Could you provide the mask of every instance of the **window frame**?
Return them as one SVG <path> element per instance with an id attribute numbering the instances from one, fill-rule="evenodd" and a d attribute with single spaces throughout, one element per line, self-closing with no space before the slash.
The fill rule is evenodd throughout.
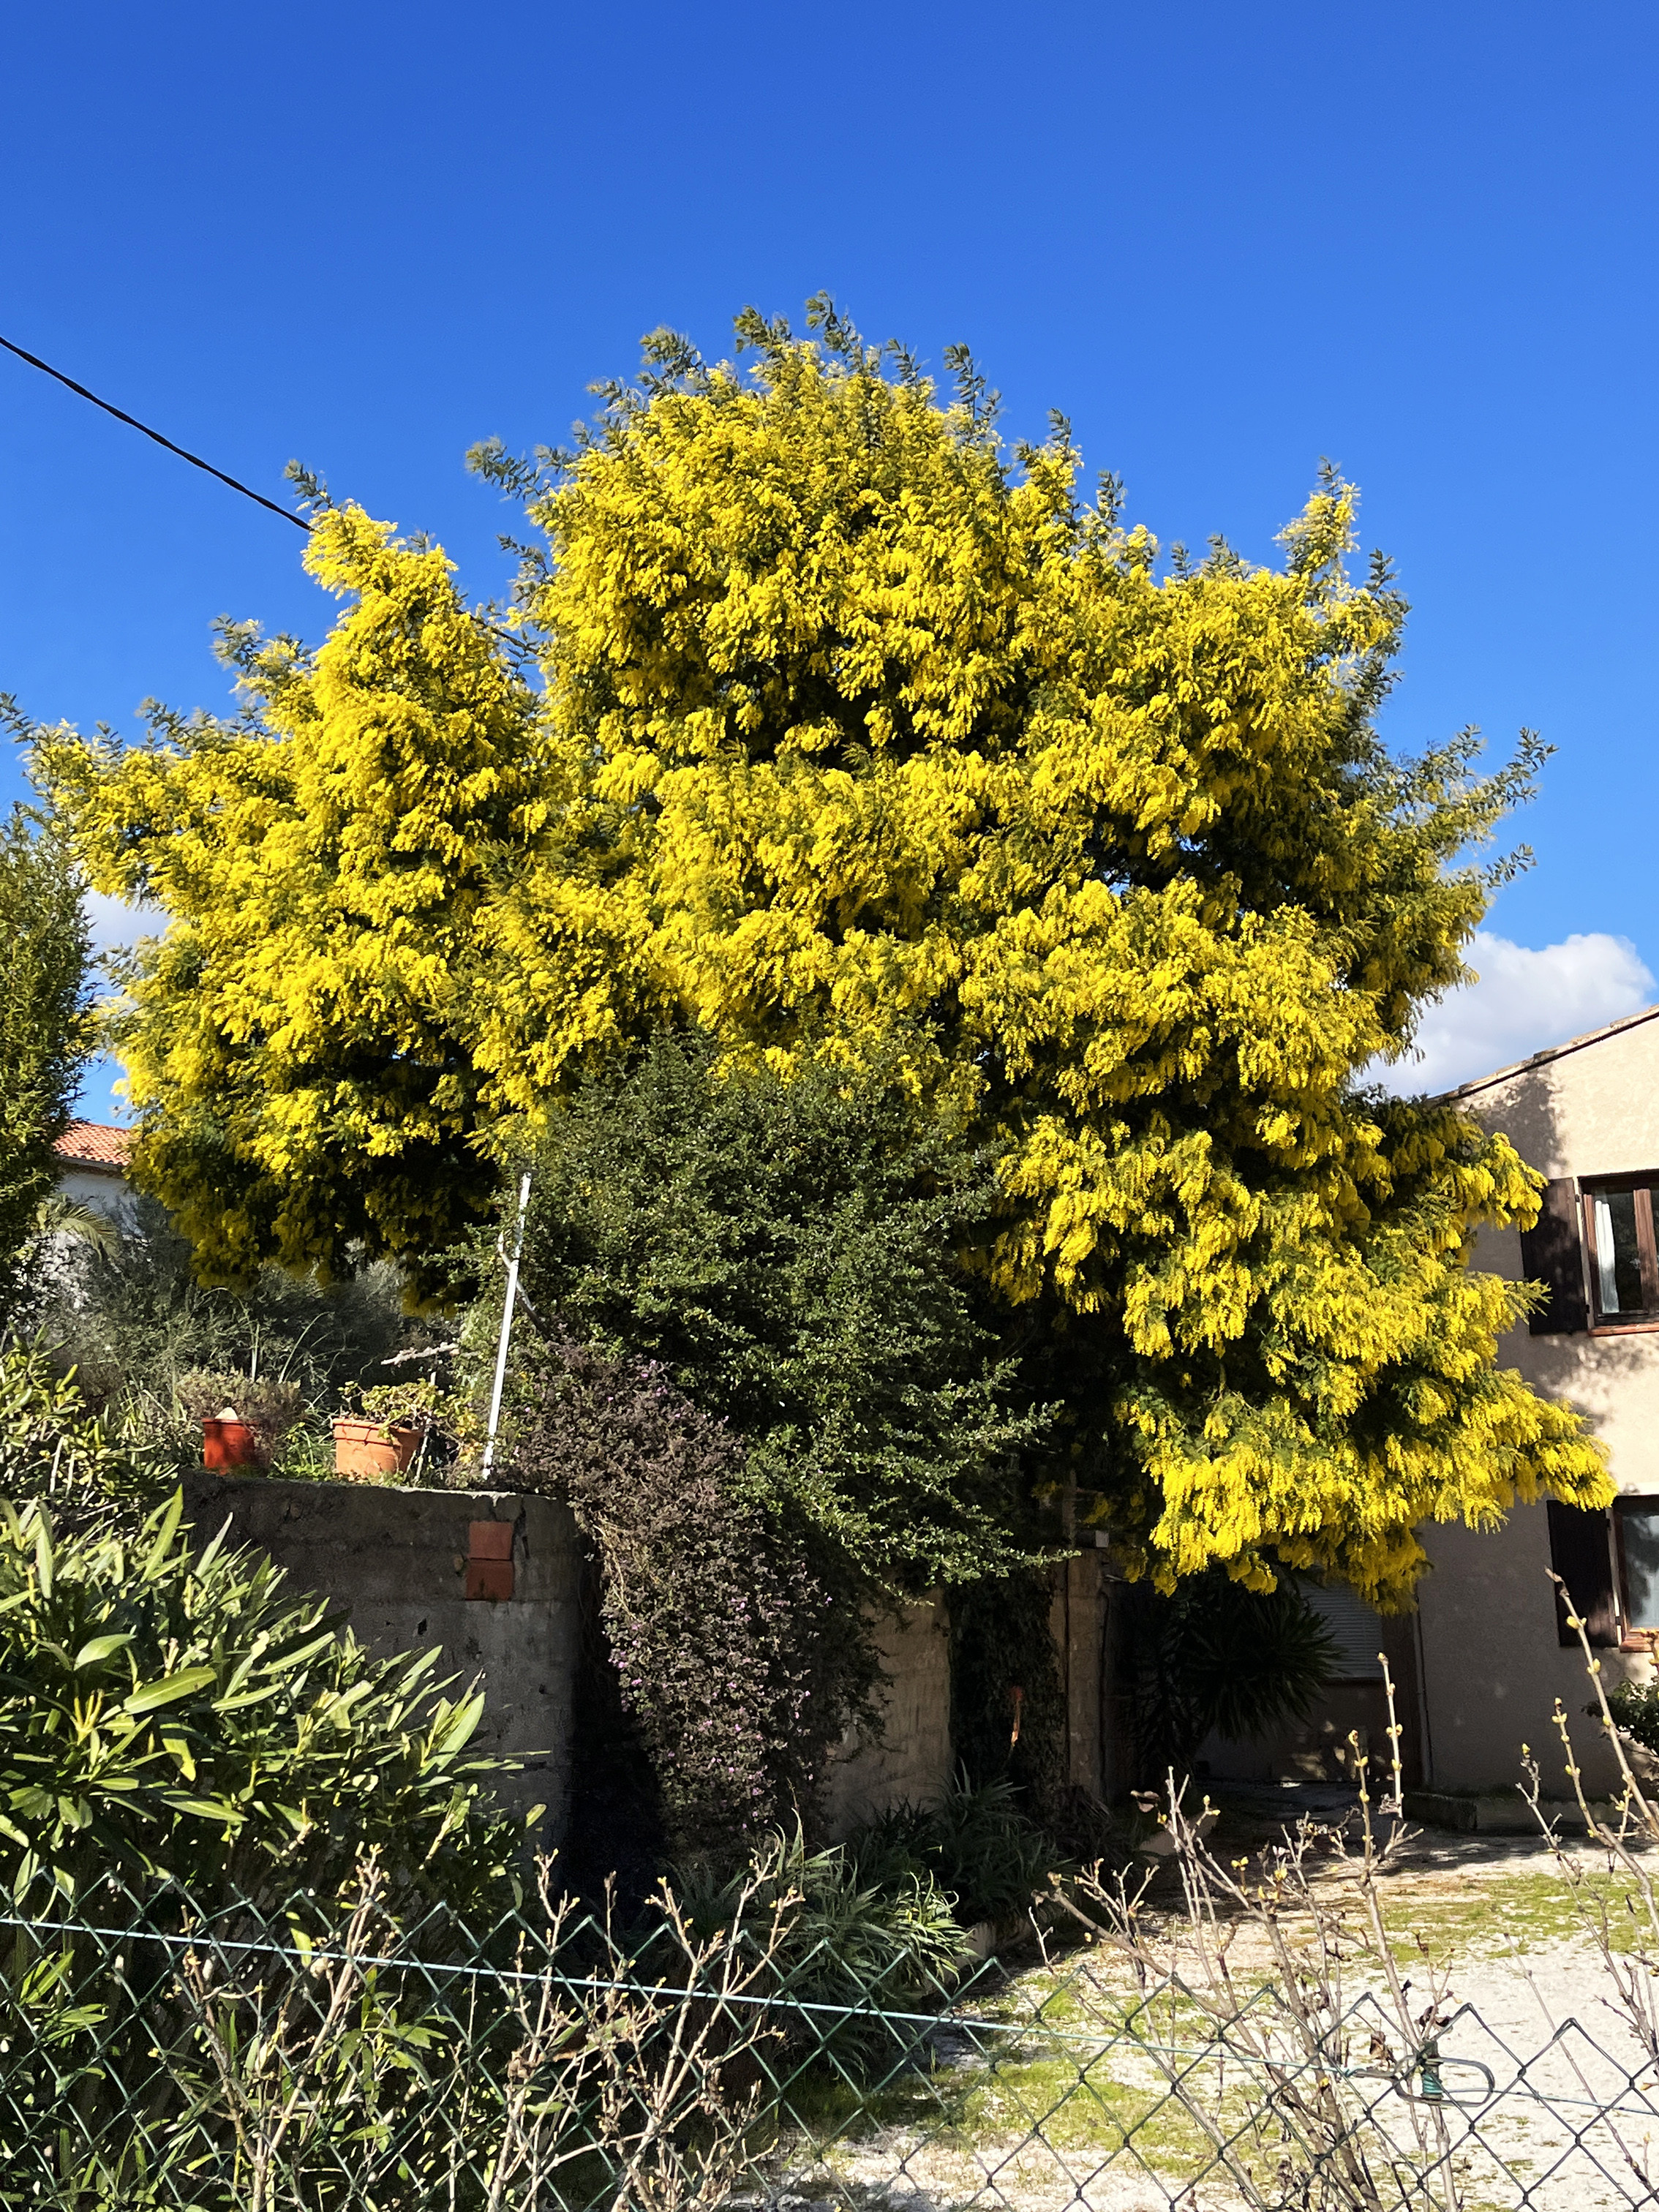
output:
<path id="1" fill-rule="evenodd" d="M 1590 1334 L 1599 1335 L 1659 1331 L 1659 1223 L 1656 1223 L 1655 1194 L 1659 1191 L 1659 1170 L 1645 1170 L 1580 1178 L 1580 1219 L 1585 1258 Z M 1598 1197 L 1626 1193 L 1633 1194 L 1638 1261 L 1645 1303 L 1640 1310 L 1605 1312 L 1600 1303 L 1601 1279 L 1595 1236 L 1595 1202 Z"/>
<path id="2" fill-rule="evenodd" d="M 1643 1626 L 1634 1623 L 1630 1599 L 1624 1524 L 1626 1510 L 1634 1507 L 1651 1515 L 1659 1515 L 1659 1492 L 1620 1493 L 1611 1509 L 1613 1560 L 1616 1571 L 1614 1591 L 1620 1631 L 1620 1649 L 1652 1652 L 1659 1635 L 1659 1624 Z"/>

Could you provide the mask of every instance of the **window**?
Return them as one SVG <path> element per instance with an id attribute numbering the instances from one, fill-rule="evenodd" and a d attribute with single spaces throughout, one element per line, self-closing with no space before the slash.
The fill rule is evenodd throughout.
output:
<path id="1" fill-rule="evenodd" d="M 1545 1303 L 1528 1317 L 1528 1328 L 1533 1336 L 1583 1333 L 1590 1325 L 1585 1279 L 1583 1219 L 1577 1183 L 1570 1176 L 1553 1180 L 1546 1186 L 1539 1219 L 1532 1229 L 1521 1233 L 1522 1276 L 1542 1285 L 1547 1294 Z"/>
<path id="2" fill-rule="evenodd" d="M 1659 1629 L 1659 1497 L 1638 1497 L 1620 1499 L 1616 1510 L 1624 1604 L 1624 1622 L 1626 1632 Z"/>
<path id="3" fill-rule="evenodd" d="M 1381 1615 L 1348 1588 L 1340 1587 L 1307 1587 L 1304 1593 L 1314 1611 L 1322 1616 L 1334 1641 L 1337 1655 L 1332 1680 L 1341 1683 L 1382 1680 L 1383 1672 L 1381 1653 L 1384 1630 Z"/>
<path id="4" fill-rule="evenodd" d="M 1650 1174 L 1601 1180 L 1583 1187 L 1583 1205 L 1595 1322 L 1601 1326 L 1638 1326 L 1659 1322 L 1659 1257 L 1656 1252 L 1654 1193 L 1659 1179 Z"/>

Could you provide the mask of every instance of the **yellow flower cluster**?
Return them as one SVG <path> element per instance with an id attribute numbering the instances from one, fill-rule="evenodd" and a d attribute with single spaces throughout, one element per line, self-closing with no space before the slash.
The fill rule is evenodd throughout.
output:
<path id="1" fill-rule="evenodd" d="M 432 1258 L 491 1206 L 496 1171 L 479 1151 L 477 1092 L 463 1044 L 498 854 L 522 835 L 537 783 L 525 744 L 533 702 L 456 596 L 441 552 L 393 546 L 386 530 L 354 511 L 329 514 L 312 536 L 306 562 L 325 586 L 352 593 L 351 610 L 313 659 L 287 641 L 236 641 L 257 716 L 235 725 L 160 717 L 148 743 L 126 750 L 60 731 L 39 733 L 36 771 L 70 822 L 95 881 L 164 910 L 167 933 L 143 947 L 114 1032 L 139 1121 L 133 1173 L 173 1210 L 206 1279 L 237 1279 L 271 1258 L 301 1271 L 338 1269 L 354 1248 L 401 1255 L 424 1288 L 442 1284 Z"/>
<path id="2" fill-rule="evenodd" d="M 51 734 L 36 753 L 100 886 L 158 900 L 171 924 L 136 975 L 124 1036 L 147 1180 L 181 1216 L 210 1270 L 339 1263 L 349 1245 L 429 1255 L 487 1205 L 489 1158 L 564 1087 L 664 1022 L 702 1025 L 732 1058 L 898 1066 L 922 1111 L 950 1115 L 995 1148 L 1006 1215 L 979 1261 L 1009 1302 L 1047 1301 L 1104 1382 L 1079 1441 L 1080 1479 L 1161 1578 L 1222 1559 L 1249 1580 L 1281 1562 L 1340 1571 L 1387 1602 L 1410 1589 L 1423 1518 L 1490 1519 L 1519 1495 L 1602 1499 L 1607 1478 L 1575 1419 L 1494 1364 L 1516 1294 L 1464 1264 L 1473 1227 L 1533 1216 L 1536 1183 L 1509 1145 L 1444 1108 L 1386 1102 L 1356 1086 L 1358 1070 L 1407 1043 L 1414 1007 L 1457 979 L 1486 887 L 1455 858 L 1504 811 L 1520 772 L 1474 780 L 1462 747 L 1400 766 L 1371 725 L 1403 611 L 1384 574 L 1350 582 L 1351 494 L 1327 481 L 1286 535 L 1282 568 L 1252 568 L 1224 550 L 1160 575 L 1152 540 L 1080 504 L 1067 436 L 1009 459 L 975 412 L 854 346 L 839 358 L 772 331 L 757 375 L 700 368 L 613 404 L 605 426 L 532 507 L 550 550 L 525 592 L 546 688 L 532 696 L 456 596 L 442 557 L 346 510 L 321 519 L 309 563 L 353 604 L 313 662 L 289 645 L 243 649 L 258 713 L 246 725 L 170 726 L 126 754 Z"/>

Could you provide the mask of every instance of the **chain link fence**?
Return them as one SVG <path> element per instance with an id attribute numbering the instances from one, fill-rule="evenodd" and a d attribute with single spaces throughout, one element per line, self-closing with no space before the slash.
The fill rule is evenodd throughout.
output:
<path id="1" fill-rule="evenodd" d="M 1051 1953 L 1016 1974 L 979 1961 L 943 1978 L 810 1939 L 775 1905 L 699 1928 L 668 1900 L 642 1932 L 549 1904 L 477 1929 L 441 1909 L 395 1911 L 371 1869 L 350 1911 L 324 1915 L 309 1899 L 199 1904 L 175 1887 L 139 1896 L 111 1883 L 64 1909 L 17 1912 L 0 1923 L 0 2207 L 246 2212 L 579 2212 L 714 2207 L 1101 2208 L 1103 2212 L 1522 2207 L 1562 2212 L 1655 2205 L 1659 2090 L 1634 2035 L 1568 2020 L 1536 2048 L 1516 2050 L 1469 2007 L 1426 2009 L 1407 2045 L 1395 2007 L 1364 1990 L 1308 2038 L 1306 2016 L 1271 1977 L 1244 1989 L 1224 2022 L 1178 1972 L 1151 1977 L 1099 1943 Z"/>

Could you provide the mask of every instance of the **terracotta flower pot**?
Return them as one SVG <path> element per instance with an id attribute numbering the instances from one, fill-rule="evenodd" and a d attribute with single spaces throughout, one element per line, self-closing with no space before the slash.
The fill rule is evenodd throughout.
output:
<path id="1" fill-rule="evenodd" d="M 388 1430 L 363 1417 L 340 1416 L 332 1420 L 336 1474 L 347 1480 L 378 1480 L 405 1472 L 414 1460 L 420 1443 L 420 1430 L 411 1424 L 397 1424 Z"/>
<path id="2" fill-rule="evenodd" d="M 264 1463 L 256 1431 L 250 1425 L 240 1421 L 214 1418 L 203 1418 L 203 1459 L 205 1468 L 222 1473 L 241 1467 L 259 1467 Z"/>

